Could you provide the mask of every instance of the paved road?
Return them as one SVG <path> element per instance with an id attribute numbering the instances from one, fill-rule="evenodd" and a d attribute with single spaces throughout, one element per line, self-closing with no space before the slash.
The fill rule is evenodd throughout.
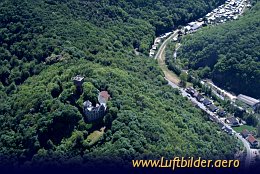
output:
<path id="1" fill-rule="evenodd" d="M 208 110 L 203 104 L 199 102 L 194 98 L 189 95 L 185 90 L 185 89 L 180 87 L 174 83 L 170 80 L 165 77 L 165 78 L 170 86 L 176 89 L 179 89 L 180 92 L 183 97 L 188 97 L 189 100 L 193 103 L 197 104 L 197 106 L 208 114 L 212 117 L 213 117 L 216 122 L 220 122 L 221 123 L 225 126 L 229 128 L 231 127 L 228 125 L 223 121 L 214 113 Z M 252 159 L 252 151 L 251 151 L 249 143 L 238 133 L 236 132 L 231 128 L 232 129 L 232 133 L 240 140 L 241 140 L 243 144 L 246 149 L 247 153 L 245 163 L 245 167 L 249 167 Z M 158 50 L 157 54 L 155 55 L 155 59 L 157 59 L 161 58 L 168 42 L 174 37 L 176 37 L 178 34 L 179 30 L 177 29 L 162 43 Z M 175 56 L 176 58 L 177 54 L 175 51 Z M 220 90 L 222 90 L 221 88 Z"/>
<path id="2" fill-rule="evenodd" d="M 250 145 L 247 140 L 244 139 L 239 133 L 235 133 L 235 136 L 242 141 L 245 147 L 246 147 L 247 153 L 245 161 L 245 166 L 247 169 L 250 165 L 250 161 L 252 160 L 252 153 L 250 147 Z"/>
<path id="3" fill-rule="evenodd" d="M 180 87 L 173 83 L 169 80 L 166 78 L 165 78 L 168 82 L 168 84 L 172 87 L 176 89 L 179 89 L 180 92 L 183 97 L 188 97 L 189 100 L 193 103 L 197 104 L 197 106 L 211 116 L 218 122 L 222 123 L 224 126 L 232 129 L 232 133 L 239 139 L 241 140 L 243 144 L 246 149 L 247 153 L 245 161 L 245 167 L 248 168 L 252 159 L 252 154 L 251 149 L 249 144 L 240 134 L 236 132 L 228 125 L 223 121 L 214 113 L 207 109 L 205 105 L 204 105 L 200 102 L 195 99 L 195 98 L 190 96 L 185 90 L 185 89 Z"/>
<path id="4" fill-rule="evenodd" d="M 156 56 L 155 54 L 155 59 L 158 59 L 159 55 L 160 57 L 164 51 L 166 46 L 168 42 L 169 41 L 174 37 L 176 37 L 179 31 L 178 29 L 176 30 L 164 41 L 163 42 L 158 50 Z"/>

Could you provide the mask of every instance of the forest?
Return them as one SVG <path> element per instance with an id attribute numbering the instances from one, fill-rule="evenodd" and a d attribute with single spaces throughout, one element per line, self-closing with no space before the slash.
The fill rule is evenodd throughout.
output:
<path id="1" fill-rule="evenodd" d="M 222 132 L 219 127 L 207 119 L 207 115 L 195 107 L 185 98 L 181 97 L 178 91 L 169 87 L 163 77 L 163 73 L 158 66 L 156 61 L 148 58 L 147 53 L 155 36 L 176 26 L 201 16 L 223 2 L 223 0 L 191 0 L 187 1 L 163 0 L 137 0 L 131 1 L 103 0 L 99 1 L 65 0 L 2 0 L 0 4 L 0 118 L 1 125 L 0 132 L 0 162 L 3 166 L 84 165 L 92 166 L 101 164 L 129 166 L 132 159 L 154 159 L 163 156 L 167 158 L 174 156 L 190 156 L 214 159 L 232 159 L 239 146 L 238 142 L 232 137 Z M 96 122 L 89 123 L 84 121 L 82 113 L 82 105 L 85 100 L 96 102 L 97 90 L 107 90 L 111 96 L 108 106 L 108 111 L 103 119 Z M 92 133 L 104 126 L 106 127 L 104 134 L 96 144 L 90 144 L 87 139 Z M 70 79 L 78 74 L 84 76 L 83 92 L 79 93 Z M 136 56 L 135 47 L 140 54 Z"/>
<path id="2" fill-rule="evenodd" d="M 260 4 L 258 1 L 251 9 L 246 11 L 246 14 L 235 21 L 213 27 L 211 26 L 205 28 L 191 36 L 186 37 L 182 40 L 183 45 L 180 50 L 179 54 L 183 67 L 195 69 L 200 78 L 210 78 L 218 85 L 236 94 L 245 94 L 256 98 L 260 98 L 260 43 L 259 44 L 260 38 Z"/>

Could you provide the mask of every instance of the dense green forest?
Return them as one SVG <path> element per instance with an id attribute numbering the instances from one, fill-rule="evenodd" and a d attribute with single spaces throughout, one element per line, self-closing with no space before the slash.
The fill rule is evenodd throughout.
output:
<path id="1" fill-rule="evenodd" d="M 185 38 L 179 54 L 184 67 L 188 67 L 197 70 L 198 74 L 201 78 L 212 78 L 215 83 L 220 86 L 237 94 L 243 93 L 256 98 L 260 98 L 260 44 L 260 3 L 258 2 L 253 8 L 247 11 L 246 14 L 236 21 L 213 27 L 208 27 L 191 36 Z"/>
<path id="2" fill-rule="evenodd" d="M 228 135 L 222 132 L 218 126 L 207 120 L 207 116 L 185 99 L 180 96 L 178 91 L 169 87 L 164 79 L 163 74 L 155 61 L 145 56 L 156 34 L 171 28 L 176 24 L 188 21 L 205 13 L 223 1 L 214 0 L 178 1 L 154 0 L 116 1 L 46 0 L 2 0 L 0 4 L 0 80 L 0 161 L 1 165 L 31 165 L 38 166 L 42 165 L 89 164 L 112 164 L 119 163 L 129 165 L 132 158 L 153 158 L 179 156 L 191 156 L 215 159 L 224 158 L 232 158 L 237 148 L 237 141 Z M 103 120 L 92 123 L 84 122 L 82 112 L 82 104 L 86 99 L 96 103 L 97 90 L 107 90 L 111 96 L 108 106 L 108 111 Z M 106 125 L 105 133 L 97 144 L 91 145 L 86 138 L 94 131 L 98 130 Z M 78 91 L 73 84 L 71 78 L 79 74 L 84 76 L 83 93 Z M 138 56 L 134 53 L 134 48 L 142 53 Z"/>

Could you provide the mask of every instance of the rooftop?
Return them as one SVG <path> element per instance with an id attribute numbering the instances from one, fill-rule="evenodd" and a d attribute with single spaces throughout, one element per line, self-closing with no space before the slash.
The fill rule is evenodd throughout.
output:
<path id="1" fill-rule="evenodd" d="M 109 100 L 110 96 L 107 91 L 101 91 L 99 94 L 98 99 L 99 103 L 105 103 Z"/>
<path id="2" fill-rule="evenodd" d="M 197 96 L 197 99 L 200 100 L 204 98 L 202 94 L 201 96 L 200 92 Z"/>
<path id="3" fill-rule="evenodd" d="M 83 76 L 79 75 L 78 75 L 74 77 L 73 76 L 72 80 L 77 81 L 81 81 L 85 78 Z"/>
<path id="4" fill-rule="evenodd" d="M 218 108 L 213 104 L 212 103 L 209 107 L 210 110 L 212 111 L 216 111 Z"/>
<path id="5" fill-rule="evenodd" d="M 220 111 L 219 109 L 218 115 L 223 116 L 227 115 L 226 114 L 226 110 L 225 112 L 222 108 Z"/>
<path id="6" fill-rule="evenodd" d="M 103 104 L 99 105 L 98 103 L 95 108 L 94 106 L 93 108 L 92 102 L 91 102 L 88 100 L 83 103 L 84 109 L 85 111 L 87 109 L 89 111 L 98 111 L 102 108 L 100 107 L 105 107 Z"/>
<path id="7" fill-rule="evenodd" d="M 241 134 L 243 137 L 247 137 L 250 133 L 247 129 L 244 129 L 241 133 Z"/>
<path id="8" fill-rule="evenodd" d="M 91 102 L 88 100 L 83 103 L 84 108 L 88 109 L 89 111 L 92 110 L 93 106 L 92 107 L 92 102 Z"/>
<path id="9" fill-rule="evenodd" d="M 234 117 L 229 117 L 225 119 L 231 124 L 236 125 L 234 124 L 239 124 L 237 119 Z"/>
<path id="10" fill-rule="evenodd" d="M 239 95 L 238 95 L 237 99 L 251 106 L 256 105 L 254 104 L 260 103 L 260 101 L 254 98 L 241 94 Z"/>
<path id="11" fill-rule="evenodd" d="M 203 101 L 204 106 L 205 105 L 208 105 L 212 103 L 209 99 L 205 98 Z"/>
<path id="12" fill-rule="evenodd" d="M 247 139 L 248 140 L 250 144 L 253 144 L 258 141 L 253 137 L 255 136 L 249 135 Z"/>

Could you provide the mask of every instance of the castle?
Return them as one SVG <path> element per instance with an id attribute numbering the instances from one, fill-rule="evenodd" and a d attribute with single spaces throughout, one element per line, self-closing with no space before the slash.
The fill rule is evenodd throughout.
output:
<path id="1" fill-rule="evenodd" d="M 84 119 L 86 122 L 90 122 L 103 118 L 106 112 L 107 106 L 107 102 L 110 98 L 110 96 L 107 91 L 101 91 L 98 96 L 98 100 L 99 104 L 96 104 L 95 108 L 89 100 L 88 100 L 83 103 L 83 107 Z M 74 84 L 77 88 L 77 91 L 83 92 L 83 90 L 82 86 L 84 82 L 84 77 L 79 75 L 76 76 L 71 79 L 73 80 Z"/>
<path id="2" fill-rule="evenodd" d="M 98 98 L 99 104 L 96 104 L 95 108 L 89 100 L 88 100 L 83 103 L 83 111 L 85 116 L 84 119 L 87 122 L 91 122 L 99 119 L 104 117 L 104 116 L 106 112 L 107 106 L 106 104 L 110 97 L 110 96 L 107 91 L 101 91 L 98 96 Z"/>

